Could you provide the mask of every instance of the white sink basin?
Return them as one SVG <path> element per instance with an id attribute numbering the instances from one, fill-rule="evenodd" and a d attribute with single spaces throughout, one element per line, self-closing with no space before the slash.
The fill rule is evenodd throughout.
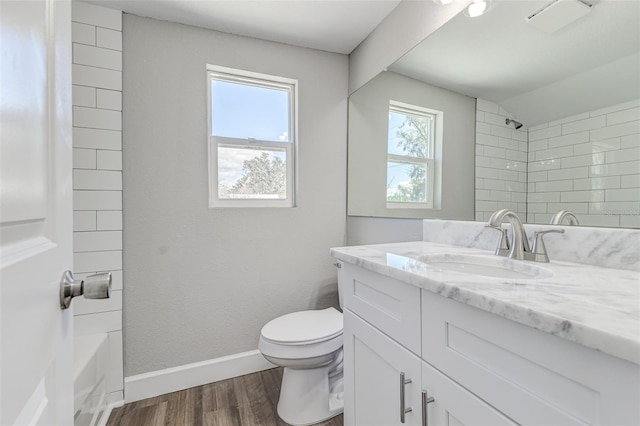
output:
<path id="1" fill-rule="evenodd" d="M 451 271 L 473 275 L 477 275 L 485 277 L 512 279 L 534 279 L 547 278 L 554 275 L 552 271 L 546 268 L 531 263 L 497 256 L 451 254 L 438 254 L 419 257 L 420 261 L 436 269 L 444 271 Z"/>

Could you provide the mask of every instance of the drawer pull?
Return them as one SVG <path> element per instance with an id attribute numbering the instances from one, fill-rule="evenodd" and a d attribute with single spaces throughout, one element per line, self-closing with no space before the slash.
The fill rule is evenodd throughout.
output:
<path id="1" fill-rule="evenodd" d="M 401 371 L 400 376 L 400 422 L 405 424 L 405 414 L 412 411 L 412 407 L 405 408 L 405 388 L 406 384 L 412 383 L 412 379 L 405 379 L 405 373 Z"/>
<path id="2" fill-rule="evenodd" d="M 428 426 L 428 407 L 427 409 L 428 404 L 435 401 L 433 397 L 428 397 L 428 395 L 426 391 L 422 391 L 422 425 L 424 426 Z"/>

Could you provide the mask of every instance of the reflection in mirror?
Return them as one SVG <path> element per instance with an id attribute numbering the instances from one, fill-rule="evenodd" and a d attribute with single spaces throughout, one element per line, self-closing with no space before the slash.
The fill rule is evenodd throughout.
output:
<path id="1" fill-rule="evenodd" d="M 553 215 L 553 216 L 549 223 L 551 224 L 558 225 L 566 224 L 571 225 L 579 225 L 579 222 L 577 218 L 574 213 L 568 210 L 561 210 Z"/>
<path id="2" fill-rule="evenodd" d="M 461 210 L 443 208 L 448 197 L 467 184 L 463 177 L 451 192 L 445 182 L 448 171 L 447 152 L 453 152 L 454 159 L 475 157 L 475 192 L 473 217 L 485 221 L 493 211 L 508 207 L 530 223 L 549 223 L 557 212 L 570 209 L 581 225 L 640 228 L 640 1 L 593 1 L 587 11 L 555 28 L 545 27 L 535 15 L 554 19 L 558 10 L 550 0 L 494 1 L 491 11 L 474 19 L 459 14 L 380 75 L 390 75 L 399 80 L 408 76 L 416 85 L 420 80 L 433 89 L 442 88 L 478 99 L 475 114 L 474 148 L 469 144 L 450 149 L 446 125 L 443 137 L 442 190 L 443 209 L 406 212 L 378 207 L 384 203 L 384 195 L 351 186 L 362 178 L 359 174 L 365 163 L 368 168 L 384 167 L 386 162 L 375 163 L 371 152 L 386 149 L 376 147 L 377 127 L 383 126 L 382 133 L 386 138 L 386 124 L 358 114 L 350 101 L 349 156 L 349 215 L 384 217 L 462 218 Z M 352 95 L 352 99 L 364 95 L 373 102 L 377 78 Z M 357 147 L 362 145 L 361 135 L 368 141 L 369 151 L 363 154 Z M 465 121 L 456 115 L 450 119 L 457 124 Z M 372 201 L 368 197 L 382 197 L 382 202 Z M 353 130 L 352 124 L 367 130 Z"/>
<path id="3" fill-rule="evenodd" d="M 387 142 L 387 207 L 431 208 L 435 207 L 439 208 L 439 201 L 434 204 L 434 190 L 439 185 L 440 175 L 436 183 L 435 164 L 436 128 L 442 124 L 442 112 L 428 109 L 395 101 L 390 101 Z"/>
<path id="4" fill-rule="evenodd" d="M 390 72 L 383 72 L 353 94 L 349 101 L 349 158 L 348 211 L 350 216 L 365 216 L 411 218 L 453 218 L 472 221 L 474 215 L 474 155 L 475 99 Z"/>

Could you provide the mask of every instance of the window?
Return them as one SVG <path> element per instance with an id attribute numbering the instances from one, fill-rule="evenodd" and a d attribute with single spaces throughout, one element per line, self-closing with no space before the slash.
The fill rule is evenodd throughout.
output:
<path id="1" fill-rule="evenodd" d="M 210 207 L 294 207 L 294 183 L 296 132 L 296 91 L 297 81 L 279 77 L 208 65 L 209 121 L 209 176 Z"/>
<path id="2" fill-rule="evenodd" d="M 412 105 L 391 101 L 389 107 L 389 115 L 387 151 L 387 208 L 434 208 L 436 179 L 435 151 L 436 147 L 436 128 L 442 117 L 442 113 Z"/>

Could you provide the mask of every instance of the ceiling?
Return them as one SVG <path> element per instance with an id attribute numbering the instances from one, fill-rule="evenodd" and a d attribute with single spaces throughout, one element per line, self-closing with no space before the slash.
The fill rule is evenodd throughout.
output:
<path id="1" fill-rule="evenodd" d="M 589 13 L 552 34 L 542 32 L 525 21 L 527 17 L 552 2 L 551 0 L 493 0 L 493 6 L 486 15 L 476 18 L 469 18 L 460 13 L 388 69 L 392 71 L 467 95 L 496 102 L 528 126 L 546 122 L 640 97 L 640 0 L 595 0 Z"/>
<path id="2" fill-rule="evenodd" d="M 345 54 L 350 54 L 398 4 L 401 0 L 193 0 L 88 0 L 92 3 L 141 16 L 181 23 L 220 31 L 298 46 Z"/>

